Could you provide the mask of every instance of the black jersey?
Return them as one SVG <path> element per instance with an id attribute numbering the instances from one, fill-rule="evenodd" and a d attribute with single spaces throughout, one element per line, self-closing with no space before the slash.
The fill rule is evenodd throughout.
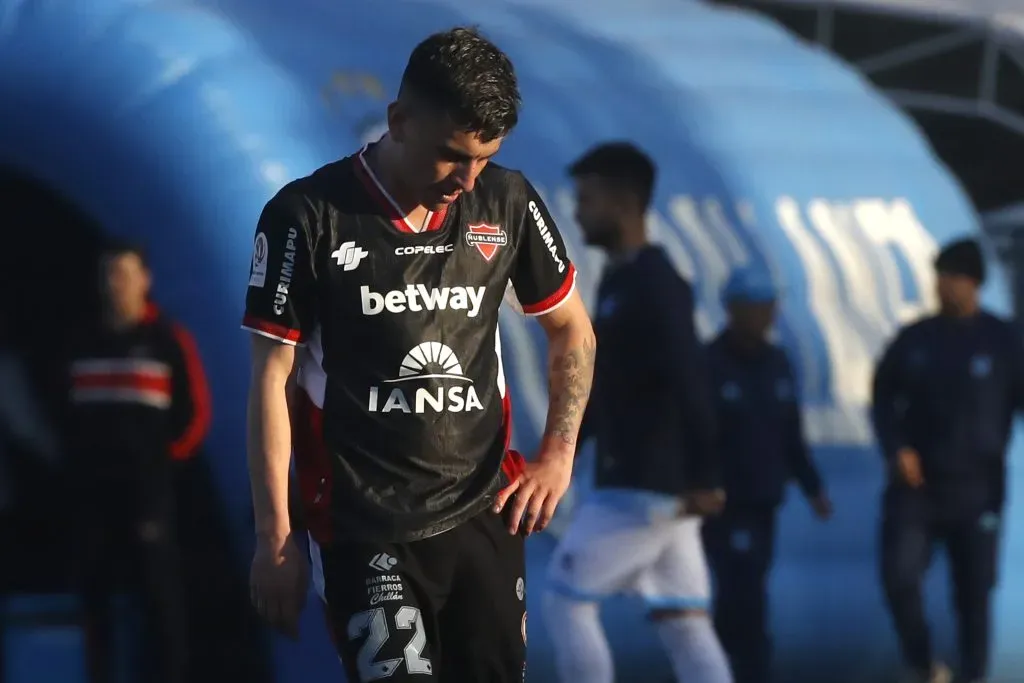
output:
<path id="1" fill-rule="evenodd" d="M 344 537 L 411 541 L 448 530 L 486 507 L 509 474 L 507 456 L 510 431 L 510 402 L 503 371 L 498 327 L 499 309 L 510 282 L 525 314 L 549 313 L 567 300 L 575 287 L 575 271 L 549 212 L 523 174 L 491 164 L 479 176 L 474 192 L 463 194 L 444 211 L 430 214 L 420 231 L 408 223 L 367 165 L 364 150 L 285 186 L 264 208 L 256 233 L 243 327 L 303 348 L 292 410 L 294 453 L 311 532 L 321 543 L 338 533 Z"/>

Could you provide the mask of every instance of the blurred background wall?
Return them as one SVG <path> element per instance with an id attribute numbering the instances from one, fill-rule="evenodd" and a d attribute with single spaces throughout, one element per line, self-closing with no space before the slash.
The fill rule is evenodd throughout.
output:
<path id="1" fill-rule="evenodd" d="M 865 415 L 872 361 L 895 328 L 933 306 L 931 261 L 937 246 L 955 236 L 981 232 L 979 213 L 1017 202 L 1021 183 L 994 198 L 984 194 L 994 181 L 948 148 L 963 145 L 956 128 L 943 128 L 886 96 L 844 51 L 812 34 L 790 31 L 786 11 L 801 11 L 818 23 L 814 3 L 779 3 L 775 13 L 686 0 L 506 0 L 472 4 L 450 0 L 221 0 L 205 2 L 102 0 L 0 0 L 0 194 L 2 198 L 4 299 L 38 376 L 46 380 L 48 358 L 68 320 L 88 305 L 90 263 L 102 235 L 136 236 L 149 247 L 160 304 L 193 331 L 210 374 L 215 425 L 205 451 L 239 568 L 246 566 L 252 536 L 244 452 L 244 407 L 248 371 L 247 336 L 238 329 L 254 224 L 265 201 L 283 184 L 380 136 L 383 113 L 412 47 L 429 32 L 458 24 L 478 24 L 515 61 L 525 101 L 522 122 L 501 152 L 501 163 L 524 170 L 543 191 L 578 263 L 583 294 L 589 299 L 602 266 L 598 257 L 582 248 L 563 167 L 587 147 L 610 138 L 630 138 L 652 153 L 661 169 L 651 229 L 699 293 L 701 331 L 709 336 L 723 320 L 717 292 L 730 268 L 746 262 L 765 263 L 786 287 L 779 334 L 794 359 L 803 388 L 808 429 L 837 505 L 835 521 L 818 525 L 799 499 L 786 507 L 773 588 L 775 636 L 784 681 L 813 680 L 825 669 L 833 683 L 873 680 L 893 667 L 895 648 L 875 570 L 876 513 L 882 473 Z M 537 441 L 546 407 L 542 338 L 533 324 L 507 310 L 502 320 L 506 365 L 516 403 L 515 443 L 529 452 Z M 610 602 L 605 615 L 623 681 L 668 680 L 669 670 L 637 606 L 627 599 Z M 317 610 L 310 608 L 301 644 L 274 643 L 277 680 L 296 683 L 341 675 Z M 1024 632 L 1024 574 L 1004 570 L 999 610 L 997 670 L 1007 677 L 1022 661 L 1012 645 Z M 541 618 L 530 619 L 530 681 L 553 681 Z M 552 535 L 531 541 L 529 596 L 535 606 L 558 525 Z M 1014 495 L 1004 564 L 1011 569 L 1024 560 L 1024 524 Z M 984 292 L 989 306 L 1002 313 L 1012 312 L 1011 279 L 1001 270 Z M 880 19 L 848 34 L 849 43 L 880 52 L 894 46 L 872 44 Z M 950 611 L 944 585 L 932 581 L 930 606 L 937 617 Z M 587 486 L 587 454 L 580 458 L 576 488 Z M 953 645 L 949 628 L 938 632 L 943 649 Z M 967 19 L 949 16 L 950 32 Z M 985 36 L 989 23 L 970 23 Z M 1003 167 L 989 172 L 1007 182 Z"/>

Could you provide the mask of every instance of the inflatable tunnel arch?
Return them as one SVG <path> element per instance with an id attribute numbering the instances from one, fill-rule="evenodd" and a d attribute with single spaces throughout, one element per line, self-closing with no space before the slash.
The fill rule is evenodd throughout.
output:
<path id="1" fill-rule="evenodd" d="M 702 328 L 710 334 L 722 320 L 716 290 L 731 266 L 760 261 L 775 271 L 788 293 L 779 330 L 801 373 L 812 433 L 841 507 L 830 533 L 811 527 L 802 510 L 787 510 L 786 524 L 801 531 L 783 538 L 780 565 L 792 567 L 785 599 L 791 607 L 776 629 L 796 653 L 829 609 L 851 609 L 872 623 L 856 650 L 836 632 L 815 645 L 861 663 L 866 651 L 892 655 L 880 604 L 858 612 L 855 598 L 834 595 L 838 579 L 811 581 L 798 596 L 792 582 L 827 562 L 854 579 L 875 602 L 872 528 L 856 512 L 874 504 L 880 474 L 862 412 L 872 356 L 897 324 L 931 306 L 930 258 L 937 243 L 977 229 L 973 212 L 956 182 L 936 160 L 913 125 L 850 70 L 756 15 L 677 0 L 572 3 L 520 0 L 467 5 L 450 0 L 331 3 L 326 0 L 225 0 L 218 2 L 99 0 L 0 0 L 0 166 L 64 197 L 104 233 L 141 240 L 151 254 L 160 304 L 194 331 L 210 375 L 216 417 L 208 448 L 238 533 L 246 533 L 248 493 L 244 467 L 244 406 L 247 387 L 247 339 L 238 329 L 254 224 L 265 201 L 286 181 L 348 152 L 380 130 L 381 115 L 412 46 L 430 31 L 457 24 L 479 24 L 517 63 L 525 101 L 523 121 L 502 152 L 502 163 L 524 169 L 543 189 L 579 263 L 584 294 L 592 289 L 601 264 L 577 240 L 563 174 L 564 166 L 589 145 L 608 138 L 632 138 L 655 155 L 662 172 L 651 231 L 698 287 Z M 502 321 L 512 390 L 517 399 L 516 440 L 527 449 L 535 442 L 545 406 L 541 341 L 534 329 L 510 312 Z M 307 629 L 315 655 L 283 658 L 287 679 L 306 680 L 315 668 L 335 666 L 313 616 Z M 1006 310 L 1006 294 L 997 282 L 987 294 L 994 306 Z M 531 576 L 539 587 L 543 564 L 540 558 Z"/>
<path id="2" fill-rule="evenodd" d="M 251 226 L 265 200 L 284 183 L 290 170 L 314 168 L 338 145 L 318 136 L 309 96 L 297 90 L 281 71 L 246 43 L 244 34 L 221 17 L 205 16 L 203 11 L 150 3 L 4 3 L 5 28 L 0 43 L 0 91 L 6 113 L 0 139 L 0 164 L 62 195 L 107 234 L 144 243 L 152 259 L 158 300 L 194 331 L 210 372 L 217 414 L 209 446 L 226 471 L 241 472 L 245 462 L 237 431 L 244 409 L 246 375 L 238 354 L 245 341 L 225 332 L 238 317 L 241 286 L 232 280 L 247 269 Z M 224 487 L 232 510 L 243 509 L 247 494 L 241 486 Z"/>

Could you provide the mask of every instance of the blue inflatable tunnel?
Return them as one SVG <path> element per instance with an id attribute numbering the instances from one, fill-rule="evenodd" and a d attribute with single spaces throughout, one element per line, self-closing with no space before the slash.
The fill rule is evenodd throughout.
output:
<path id="1" fill-rule="evenodd" d="M 591 144 L 611 138 L 631 138 L 655 155 L 661 171 L 650 231 L 694 283 L 700 298 L 700 330 L 711 335 L 723 319 L 717 293 L 730 268 L 747 262 L 765 265 L 783 282 L 785 298 L 778 333 L 800 373 L 809 435 L 837 503 L 837 517 L 826 526 L 814 522 L 799 499 L 786 507 L 773 585 L 774 631 L 784 681 L 815 680 L 826 662 L 829 681 L 863 681 L 893 665 L 896 650 L 875 577 L 875 530 L 881 470 L 864 413 L 872 361 L 895 328 L 933 306 L 931 261 L 938 243 L 978 231 L 975 215 L 957 182 L 936 159 L 913 123 L 846 66 L 755 14 L 682 0 L 492 1 L 192 0 L 0 0 L 0 165 L 10 174 L 61 197 L 102 233 L 142 240 L 151 255 L 161 305 L 193 330 L 210 374 L 216 418 L 207 450 L 239 539 L 250 538 L 243 438 L 248 339 L 238 330 L 255 222 L 263 205 L 280 186 L 382 134 L 382 115 L 413 45 L 431 31 L 457 24 L 476 24 L 510 53 L 520 75 L 525 104 L 521 124 L 501 152 L 502 163 L 523 169 L 543 191 L 580 266 L 581 289 L 589 298 L 600 269 L 599 257 L 584 250 L 575 229 L 564 167 Z M 542 340 L 532 324 L 508 310 L 501 325 L 517 415 L 515 439 L 527 451 L 536 443 L 546 404 Z M 625 599 L 608 604 L 606 615 L 623 681 L 667 678 L 669 669 L 637 607 Z M 315 609 L 309 612 L 301 645 L 278 645 L 279 680 L 305 681 L 340 675 Z M 552 681 L 551 655 L 540 617 L 531 619 L 531 681 Z M 536 608 L 554 535 L 532 541 L 529 602 Z M 1014 621 L 999 613 L 1000 667 L 1011 667 Z M 985 293 L 991 306 L 1005 312 L 1009 300 L 998 275 Z M 934 615 L 949 616 L 940 580 L 932 585 Z M 582 460 L 577 485 L 562 512 L 563 523 L 587 480 Z M 1003 594 L 1014 600 L 1024 582 L 1007 575 Z M 1010 533 L 1006 561 L 1021 557 L 1020 545 Z M 39 250 L 59 249 L 41 232 L 33 236 Z M 949 628 L 938 630 L 943 648 L 952 643 Z"/>

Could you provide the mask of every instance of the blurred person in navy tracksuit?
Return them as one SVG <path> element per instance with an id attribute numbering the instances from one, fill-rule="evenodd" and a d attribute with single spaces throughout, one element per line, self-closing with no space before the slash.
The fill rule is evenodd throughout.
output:
<path id="1" fill-rule="evenodd" d="M 990 643 L 990 597 L 997 580 L 998 549 L 1005 495 L 1006 455 L 1014 413 L 1024 402 L 1024 360 L 1020 336 L 1011 324 L 980 308 L 979 289 L 985 279 L 985 263 L 979 243 L 964 239 L 944 247 L 935 262 L 941 311 L 902 329 L 884 353 L 876 369 L 873 390 L 873 421 L 890 476 L 882 505 L 881 568 L 883 584 L 904 657 L 916 681 L 944 683 L 953 679 L 947 666 L 934 662 L 920 587 L 936 543 L 943 543 L 949 558 L 958 626 L 962 681 L 973 683 L 986 680 Z"/>
<path id="2" fill-rule="evenodd" d="M 717 443 L 727 501 L 722 515 L 707 520 L 703 530 L 705 546 L 716 582 L 714 617 L 719 637 L 731 660 L 736 683 L 769 683 L 771 670 L 771 644 L 768 629 L 768 582 L 776 536 L 776 518 L 789 480 L 796 479 L 819 519 L 829 519 L 832 508 L 804 438 L 796 380 L 785 351 L 767 338 L 775 320 L 777 291 L 769 273 L 757 267 L 742 267 L 732 273 L 721 295 L 729 316 L 725 329 L 710 343 L 707 354 L 720 428 Z"/>
<path id="3" fill-rule="evenodd" d="M 202 366 L 193 339 L 183 328 L 162 316 L 149 300 L 151 276 L 142 251 L 133 245 L 116 244 L 104 252 L 101 267 L 105 311 L 96 324 L 75 338 L 70 369 L 70 406 L 69 453 L 75 519 L 79 535 L 78 564 L 89 639 L 88 664 L 91 683 L 111 681 L 113 667 L 111 642 L 113 621 L 110 602 L 113 593 L 126 589 L 137 589 L 144 597 L 157 663 L 146 662 L 146 668 L 160 670 L 157 680 L 174 683 L 188 680 L 188 617 L 176 540 L 173 463 L 193 457 L 206 433 L 210 419 L 210 400 Z"/>

